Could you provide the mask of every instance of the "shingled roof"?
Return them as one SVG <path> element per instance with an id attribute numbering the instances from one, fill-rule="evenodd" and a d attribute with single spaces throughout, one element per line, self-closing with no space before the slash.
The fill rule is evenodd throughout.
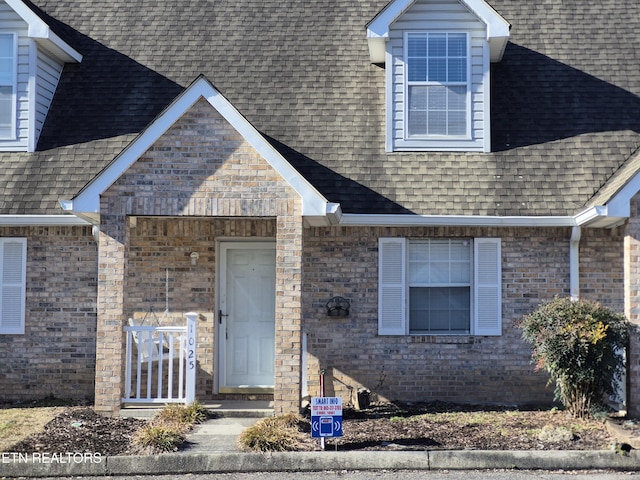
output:
<path id="1" fill-rule="evenodd" d="M 80 64 L 66 66 L 35 153 L 0 153 L 0 214 L 41 214 L 62 213 L 57 200 L 70 198 L 99 172 L 194 79 L 202 74 L 331 202 L 340 203 L 345 213 L 413 213 L 425 215 L 575 215 L 596 198 L 604 201 L 615 188 L 635 173 L 633 155 L 640 145 L 640 50 L 640 3 L 635 0 L 538 0 L 493 0 L 489 2 L 513 27 L 502 62 L 491 66 L 492 153 L 385 153 L 385 73 L 382 67 L 370 64 L 365 26 L 386 5 L 386 0 L 257 1 L 253 0 L 75 0 L 71 2 L 41 0 L 35 2 L 42 16 L 64 40 L 84 56 Z"/>

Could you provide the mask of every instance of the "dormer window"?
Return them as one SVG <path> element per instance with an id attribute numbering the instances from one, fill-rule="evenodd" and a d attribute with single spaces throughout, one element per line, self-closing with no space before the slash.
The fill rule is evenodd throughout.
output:
<path id="1" fill-rule="evenodd" d="M 22 0 L 3 0 L 8 8 L 3 9 L 0 19 L 0 151 L 10 151 L 31 152 L 35 151 L 50 106 L 65 64 L 80 62 L 83 56 L 58 36 L 36 11 L 33 5 Z"/>
<path id="2" fill-rule="evenodd" d="M 15 34 L 0 33 L 0 139 L 11 139 L 15 138 L 15 87 L 16 80 L 15 75 L 15 65 L 16 61 L 15 46 Z"/>
<path id="3" fill-rule="evenodd" d="M 385 67 L 386 73 L 386 136 L 385 149 L 389 152 L 412 151 L 441 151 L 486 152 L 491 151 L 490 88 L 490 62 L 500 62 L 509 37 L 509 25 L 485 0 L 393 0 L 366 26 L 371 62 Z"/>
<path id="4" fill-rule="evenodd" d="M 466 138 L 468 133 L 468 71 L 467 34 L 461 33 L 409 32 L 406 36 L 406 51 L 407 114 L 405 138 L 440 138 L 453 137 Z"/>

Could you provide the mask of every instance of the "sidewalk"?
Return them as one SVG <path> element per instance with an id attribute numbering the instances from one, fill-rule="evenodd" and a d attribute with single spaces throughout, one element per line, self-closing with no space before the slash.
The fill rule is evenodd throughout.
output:
<path id="1" fill-rule="evenodd" d="M 93 462 L 39 463 L 0 462 L 0 477 L 85 476 L 178 474 L 216 472 L 318 471 L 327 470 L 378 470 L 382 469 L 441 470 L 525 469 L 556 470 L 560 469 L 571 470 L 604 469 L 640 471 L 640 451 L 632 450 L 629 455 L 621 455 L 611 451 L 437 451 L 397 451 L 391 452 L 369 451 L 342 451 L 268 453 L 243 453 L 237 449 L 237 440 L 242 430 L 270 413 L 270 408 L 258 409 L 247 416 L 246 410 L 242 410 L 242 416 L 227 407 L 211 408 L 221 415 L 198 426 L 187 436 L 187 448 L 175 453 L 152 456 L 127 456 L 105 457 Z"/>

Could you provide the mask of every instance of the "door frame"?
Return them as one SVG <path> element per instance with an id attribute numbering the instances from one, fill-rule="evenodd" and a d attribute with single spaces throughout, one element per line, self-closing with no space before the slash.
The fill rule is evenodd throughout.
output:
<path id="1" fill-rule="evenodd" d="M 268 387 L 228 387 L 223 384 L 222 380 L 225 375 L 226 344 L 222 336 L 222 326 L 223 318 L 219 315 L 226 306 L 222 297 L 222 292 L 226 290 L 226 277 L 227 257 L 226 253 L 228 249 L 267 249 L 276 251 L 276 238 L 252 238 L 248 239 L 228 238 L 217 239 L 216 246 L 216 269 L 215 308 L 214 319 L 215 327 L 214 364 L 214 394 L 273 394 L 275 389 Z M 275 335 L 275 323 L 274 325 L 274 337 Z"/>

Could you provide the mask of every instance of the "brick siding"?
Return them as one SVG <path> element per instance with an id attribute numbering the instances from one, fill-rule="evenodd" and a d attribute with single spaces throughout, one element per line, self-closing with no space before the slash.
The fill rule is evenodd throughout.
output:
<path id="1" fill-rule="evenodd" d="M 96 318 L 97 244 L 92 235 L 91 227 L 0 227 L 0 237 L 27 237 L 27 266 L 25 331 L 24 335 L 0 335 L 0 383 L 3 387 L 0 393 L 0 401 L 24 401 L 48 397 L 79 399 L 92 399 L 94 394 Z"/>
<path id="2" fill-rule="evenodd" d="M 627 354 L 628 370 L 628 392 L 629 414 L 636 416 L 640 415 L 640 196 L 635 196 L 631 202 L 631 216 L 626 225 L 624 245 L 624 253 L 625 263 L 624 267 L 625 281 L 625 314 L 632 324 L 629 343 L 629 350 Z"/>
<path id="3" fill-rule="evenodd" d="M 529 404 L 547 404 L 553 399 L 553 387 L 546 387 L 547 375 L 534 372 L 530 359 L 530 348 L 521 340 L 521 333 L 513 323 L 545 300 L 569 294 L 569 245 L 570 229 L 518 228 L 342 228 L 317 228 L 306 232 L 304 266 L 304 332 L 307 336 L 308 394 L 319 395 L 319 370 L 326 370 L 325 395 L 340 394 L 346 402 L 355 401 L 358 388 L 364 386 L 383 398 L 391 400 L 438 400 L 469 403 Z M 377 336 L 377 248 L 379 236 L 436 237 L 502 237 L 503 299 L 503 335 L 498 337 L 449 336 Z M 584 231 L 581 247 L 581 287 L 586 297 L 597 299 L 621 311 L 623 294 L 621 231 Z M 351 301 L 351 316 L 342 318 L 326 316 L 324 304 L 336 294 Z"/>

